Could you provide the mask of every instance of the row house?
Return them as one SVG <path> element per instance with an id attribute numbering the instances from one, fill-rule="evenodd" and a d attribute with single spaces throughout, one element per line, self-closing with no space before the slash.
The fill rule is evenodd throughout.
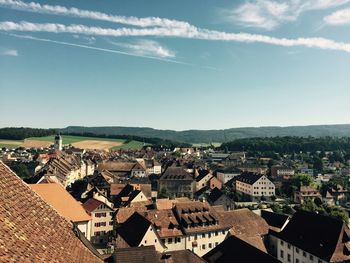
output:
<path id="1" fill-rule="evenodd" d="M 91 216 L 91 242 L 94 244 L 106 244 L 110 239 L 112 234 L 113 226 L 113 219 L 112 221 L 113 213 L 114 209 L 102 201 L 92 198 L 88 199 L 83 205 L 83 207 L 87 213 Z"/>

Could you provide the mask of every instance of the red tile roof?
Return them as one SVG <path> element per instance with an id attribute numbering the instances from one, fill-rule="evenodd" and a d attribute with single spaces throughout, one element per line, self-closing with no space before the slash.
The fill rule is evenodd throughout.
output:
<path id="1" fill-rule="evenodd" d="M 95 262 L 102 262 L 102 260 L 96 256 L 77 238 L 72 229 L 72 224 L 59 214 L 38 195 L 32 190 L 4 164 L 0 161 L 0 262 L 42 262 L 65 263 L 82 262 L 86 263 Z"/>

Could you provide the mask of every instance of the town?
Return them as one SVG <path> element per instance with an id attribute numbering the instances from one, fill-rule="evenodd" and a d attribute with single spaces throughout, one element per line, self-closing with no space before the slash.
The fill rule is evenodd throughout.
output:
<path id="1" fill-rule="evenodd" d="M 0 246 L 6 250 L 0 253 L 0 261 L 9 262 L 6 251 L 14 251 L 18 260 L 45 248 L 45 253 L 40 255 L 40 261 L 50 261 L 56 257 L 63 257 L 68 262 L 290 262 L 348 262 L 350 258 L 350 233 L 348 215 L 350 209 L 348 184 L 350 175 L 350 157 L 338 151 L 299 152 L 290 154 L 268 151 L 257 154 L 250 150 L 232 151 L 211 145 L 194 147 L 175 147 L 171 149 L 155 150 L 150 144 L 138 149 L 103 150 L 79 148 L 62 142 L 65 135 L 56 134 L 47 147 L 3 147 L 0 151 L 1 224 L 0 235 Z"/>

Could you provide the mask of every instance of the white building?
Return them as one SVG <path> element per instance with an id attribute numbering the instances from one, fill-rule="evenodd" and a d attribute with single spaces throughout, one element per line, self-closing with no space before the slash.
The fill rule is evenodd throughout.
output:
<path id="1" fill-rule="evenodd" d="M 250 197 L 252 201 L 253 200 L 257 200 L 262 198 L 261 197 L 269 198 L 275 195 L 275 186 L 265 175 L 250 173 L 244 173 L 236 177 L 236 191 L 244 194 Z"/>

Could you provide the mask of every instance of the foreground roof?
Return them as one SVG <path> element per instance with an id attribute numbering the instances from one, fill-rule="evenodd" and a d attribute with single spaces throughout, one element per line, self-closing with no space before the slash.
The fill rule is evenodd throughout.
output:
<path id="1" fill-rule="evenodd" d="M 64 216 L 67 220 L 75 222 L 87 221 L 91 219 L 91 218 L 85 211 L 81 204 L 74 199 L 61 185 L 54 183 L 49 183 L 47 184 L 35 184 L 29 185 L 32 190 L 38 194 L 41 198 L 55 209 L 60 215 Z"/>
<path id="2" fill-rule="evenodd" d="M 228 263 L 235 262 L 239 263 L 254 262 L 274 263 L 281 262 L 272 256 L 260 250 L 238 238 L 234 236 L 230 236 L 229 238 L 224 241 L 216 247 L 203 256 L 203 259 L 210 263 Z"/>
<path id="3" fill-rule="evenodd" d="M 350 260 L 350 254 L 348 249 L 350 241 L 348 233 L 349 230 L 343 221 L 331 217 L 325 216 L 310 212 L 298 211 L 293 216 L 291 220 L 281 232 L 272 234 L 291 244 L 328 262 L 340 262 Z"/>
<path id="4" fill-rule="evenodd" d="M 82 262 L 86 263 L 95 262 L 102 262 L 102 260 L 96 256 L 78 239 L 73 231 L 73 225 L 57 212 L 10 170 L 7 166 L 0 162 L 0 262 L 48 262 L 59 263 Z"/>

